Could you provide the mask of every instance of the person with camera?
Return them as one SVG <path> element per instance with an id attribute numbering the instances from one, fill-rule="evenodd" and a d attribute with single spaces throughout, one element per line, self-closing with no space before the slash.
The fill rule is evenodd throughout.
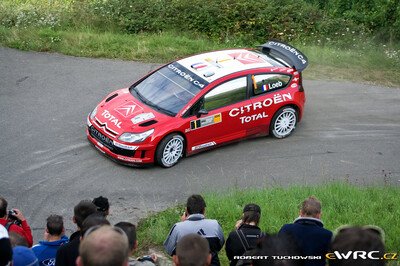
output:
<path id="1" fill-rule="evenodd" d="M 211 265 L 215 266 L 219 266 L 220 264 L 218 253 L 223 247 L 225 241 L 222 228 L 216 219 L 206 219 L 205 213 L 206 209 L 206 203 L 201 195 L 195 195 L 190 196 L 187 200 L 185 213 L 181 217 L 181 222 L 176 223 L 171 229 L 167 238 L 164 242 L 164 247 L 167 253 L 172 256 L 176 254 L 176 247 L 178 242 L 186 235 L 193 233 L 198 234 L 203 237 L 208 241 L 212 257 L 211 261 Z"/>
<path id="2" fill-rule="evenodd" d="M 256 248 L 258 240 L 265 236 L 265 235 L 258 226 L 260 220 L 261 214 L 261 209 L 259 205 L 255 204 L 246 204 L 243 210 L 242 218 L 236 222 L 235 230 L 231 231 L 226 241 L 225 248 L 227 256 L 230 261 L 230 265 L 233 266 L 237 264 L 238 260 L 234 257 L 243 255 L 247 251 Z"/>
<path id="3" fill-rule="evenodd" d="M 7 211 L 8 203 L 3 197 L 0 197 L 0 224 L 6 228 L 8 232 L 15 232 L 19 234 L 25 238 L 27 242 L 29 247 L 32 247 L 33 243 L 33 238 L 32 234 L 31 229 L 22 212 L 18 209 L 14 209 Z"/>
<path id="4" fill-rule="evenodd" d="M 144 256 L 137 258 L 133 257 L 133 255 L 137 249 L 138 247 L 138 242 L 136 236 L 136 226 L 133 224 L 129 222 L 120 222 L 114 225 L 122 230 L 127 235 L 128 239 L 129 247 L 130 254 L 128 262 L 128 266 L 155 266 L 158 260 L 157 254 L 153 254 Z"/>

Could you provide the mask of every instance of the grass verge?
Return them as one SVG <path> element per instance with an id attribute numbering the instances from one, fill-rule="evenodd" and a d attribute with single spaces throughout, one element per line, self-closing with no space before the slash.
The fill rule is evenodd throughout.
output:
<path id="1" fill-rule="evenodd" d="M 236 189 L 230 190 L 225 193 L 208 193 L 204 195 L 207 204 L 206 217 L 219 220 L 226 237 L 232 231 L 236 221 L 240 219 L 243 206 L 248 203 L 256 203 L 260 205 L 262 213 L 260 228 L 269 233 L 277 233 L 283 224 L 290 223 L 298 216 L 299 204 L 310 195 L 314 195 L 323 203 L 323 220 L 326 228 L 333 231 L 341 225 L 377 225 L 385 231 L 385 243 L 388 252 L 398 252 L 399 247 L 400 223 L 400 197 L 399 199 L 400 188 L 384 186 L 380 187 L 359 187 L 345 183 L 334 183 L 330 184 L 307 187 L 303 186 L 293 186 L 286 188 L 270 188 L 243 190 Z M 184 206 L 181 205 L 151 216 L 141 221 L 138 226 L 138 234 L 140 246 L 143 249 L 154 246 L 161 246 L 173 224 L 179 221 L 180 216 L 184 210 Z M 223 249 L 219 254 L 223 265 L 229 265 Z"/>
<path id="2" fill-rule="evenodd" d="M 233 43 L 217 43 L 203 36 L 184 33 L 165 32 L 154 34 L 144 33 L 135 35 L 109 32 L 99 32 L 88 29 L 72 30 L 56 30 L 48 28 L 8 28 L 0 26 L 0 44 L 6 46 L 23 50 L 29 50 L 47 52 L 57 52 L 75 56 L 108 58 L 163 63 L 192 54 L 219 49 L 238 47 L 242 45 Z M 295 44 L 310 58 L 310 66 L 304 73 L 306 79 L 318 79 L 349 80 L 395 87 L 400 87 L 400 80 L 396 74 L 400 66 L 400 47 L 378 47 L 366 44 L 364 48 L 344 49 L 311 45 Z"/>
<path id="3" fill-rule="evenodd" d="M 29 50 L 45 52 L 57 52 L 69 55 L 87 57 L 120 59 L 125 60 L 137 60 L 147 62 L 155 62 L 160 63 L 169 61 L 187 55 L 220 48 L 221 47 L 204 38 L 171 33 L 147 34 L 146 33 L 134 35 L 108 32 L 95 32 L 88 29 L 79 31 L 72 31 L 54 30 L 49 28 L 35 29 L 24 29 L 0 27 L 0 43 L 5 46 L 23 50 Z"/>

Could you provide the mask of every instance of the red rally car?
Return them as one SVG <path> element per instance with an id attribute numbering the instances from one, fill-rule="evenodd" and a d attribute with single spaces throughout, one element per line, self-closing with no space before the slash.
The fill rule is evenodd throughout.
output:
<path id="1" fill-rule="evenodd" d="M 301 74 L 308 64 L 308 58 L 294 47 L 280 41 L 272 40 L 262 45 L 257 49 L 237 49 L 217 51 L 196 55 L 169 63 L 140 79 L 130 87 L 113 92 L 100 102 L 87 117 L 87 138 L 100 152 L 124 164 L 138 165 L 156 162 L 163 167 L 172 167 L 183 157 L 226 143 L 250 137 L 270 134 L 277 138 L 285 138 L 291 134 L 302 117 L 305 97 Z"/>

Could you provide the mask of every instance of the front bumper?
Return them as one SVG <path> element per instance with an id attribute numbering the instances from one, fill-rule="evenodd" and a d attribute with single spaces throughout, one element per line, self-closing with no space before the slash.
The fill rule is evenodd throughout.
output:
<path id="1" fill-rule="evenodd" d="M 130 165 L 134 166 L 139 165 L 154 163 L 155 146 L 151 144 L 144 144 L 126 145 L 115 141 L 110 139 L 97 128 L 93 125 L 88 126 L 86 132 L 88 140 L 102 153 L 107 156 L 116 161 L 126 165 Z"/>

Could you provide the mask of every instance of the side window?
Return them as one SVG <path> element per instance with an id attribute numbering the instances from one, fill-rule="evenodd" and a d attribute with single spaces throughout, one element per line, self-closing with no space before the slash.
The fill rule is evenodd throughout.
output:
<path id="1" fill-rule="evenodd" d="M 253 93 L 254 95 L 258 95 L 267 92 L 285 87 L 289 82 L 292 76 L 283 74 L 277 74 L 279 73 L 274 74 L 270 74 L 269 74 L 252 75 L 253 89 Z"/>
<path id="2" fill-rule="evenodd" d="M 246 99 L 247 83 L 247 77 L 241 77 L 224 83 L 216 87 L 209 92 L 204 96 L 204 108 L 208 111 L 229 105 Z"/>

